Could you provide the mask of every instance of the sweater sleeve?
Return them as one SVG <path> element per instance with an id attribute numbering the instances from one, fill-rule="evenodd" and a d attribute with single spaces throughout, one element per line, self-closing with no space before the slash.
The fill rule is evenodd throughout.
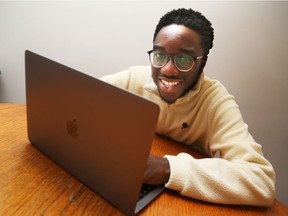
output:
<path id="1" fill-rule="evenodd" d="M 273 203 L 275 194 L 275 174 L 272 165 L 264 158 L 261 147 L 258 143 L 256 143 L 248 131 L 248 127 L 243 121 L 240 111 L 232 96 L 226 96 L 219 99 L 210 110 L 207 120 L 207 127 L 209 132 L 207 141 L 211 155 L 215 155 L 215 152 L 220 152 L 220 158 L 216 158 L 196 159 L 185 153 L 181 153 L 176 156 L 166 155 L 170 165 L 170 178 L 166 185 L 169 188 L 178 191 L 183 195 L 202 200 L 216 203 L 227 204 L 256 205 L 254 206 L 269 206 Z"/>
<path id="2" fill-rule="evenodd" d="M 124 89 L 128 89 L 130 81 L 130 75 L 131 77 L 130 71 L 131 70 L 127 69 L 114 74 L 111 74 L 100 77 L 99 79 L 106 82 L 110 84 Z"/>
<path id="3" fill-rule="evenodd" d="M 118 87 L 124 89 L 137 93 L 141 95 L 143 94 L 143 85 L 149 82 L 151 82 L 151 76 L 150 67 L 148 66 L 133 66 L 125 70 L 112 74 L 106 75 L 100 78 L 100 80 L 104 81 L 110 84 Z"/>

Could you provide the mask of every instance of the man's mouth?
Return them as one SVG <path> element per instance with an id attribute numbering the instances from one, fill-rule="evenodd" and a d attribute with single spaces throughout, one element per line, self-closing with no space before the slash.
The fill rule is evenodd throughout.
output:
<path id="1" fill-rule="evenodd" d="M 166 81 L 162 79 L 159 80 L 167 87 L 171 87 L 179 85 L 180 82 L 179 81 L 175 82 L 177 81 L 171 81 L 173 82 Z"/>
<path id="2" fill-rule="evenodd" d="M 181 94 L 183 86 L 183 80 L 175 78 L 171 79 L 173 78 L 159 77 L 158 75 L 158 80 L 157 84 L 159 92 L 163 100 L 164 100 L 168 103 L 173 103 Z"/>
<path id="3" fill-rule="evenodd" d="M 171 80 L 160 78 L 159 79 L 159 88 L 161 89 L 159 89 L 162 93 L 167 94 L 173 94 L 177 92 L 181 89 L 181 85 L 182 81 L 178 80 Z"/>

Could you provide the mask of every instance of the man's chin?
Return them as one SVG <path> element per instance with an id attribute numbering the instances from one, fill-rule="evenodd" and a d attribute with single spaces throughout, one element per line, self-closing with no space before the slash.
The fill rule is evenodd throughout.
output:
<path id="1" fill-rule="evenodd" d="M 162 99 L 163 100 L 167 102 L 169 104 L 171 104 L 175 102 L 181 95 L 179 95 L 179 91 L 167 91 L 167 89 L 164 89 L 163 91 L 163 85 L 162 88 L 158 86 L 158 90 Z"/>
<path id="2" fill-rule="evenodd" d="M 169 104 L 170 104 L 174 103 L 177 99 L 178 97 L 174 95 L 170 94 L 171 95 L 167 94 L 164 94 L 160 92 L 160 95 L 162 99 L 163 100 Z"/>

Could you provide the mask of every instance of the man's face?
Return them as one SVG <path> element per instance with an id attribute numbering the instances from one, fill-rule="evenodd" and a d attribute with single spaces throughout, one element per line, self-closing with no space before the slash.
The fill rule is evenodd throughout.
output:
<path id="1" fill-rule="evenodd" d="M 157 86 L 162 99 L 170 104 L 175 102 L 178 98 L 182 96 L 194 86 L 200 73 L 203 68 L 201 65 L 203 64 L 205 65 L 206 58 L 202 59 L 195 60 L 194 65 L 192 69 L 186 72 L 182 72 L 178 70 L 175 66 L 172 57 L 169 61 L 165 66 L 161 68 L 157 68 L 152 66 L 152 76 L 154 81 Z M 186 54 L 196 57 L 203 55 L 203 49 L 201 45 L 201 39 L 199 35 L 196 31 L 190 29 L 182 25 L 173 24 L 162 28 L 157 35 L 154 41 L 153 46 L 153 50 L 160 51 L 164 53 L 169 55 Z"/>

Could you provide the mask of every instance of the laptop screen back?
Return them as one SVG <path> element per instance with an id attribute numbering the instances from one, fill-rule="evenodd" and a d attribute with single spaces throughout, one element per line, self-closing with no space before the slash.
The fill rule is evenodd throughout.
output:
<path id="1" fill-rule="evenodd" d="M 138 197 L 152 142 L 159 113 L 159 106 L 134 94 L 111 85 L 29 51 L 25 52 L 26 71 L 26 91 L 28 135 L 31 144 L 52 159 L 97 193 L 127 214 L 133 214 Z"/>

